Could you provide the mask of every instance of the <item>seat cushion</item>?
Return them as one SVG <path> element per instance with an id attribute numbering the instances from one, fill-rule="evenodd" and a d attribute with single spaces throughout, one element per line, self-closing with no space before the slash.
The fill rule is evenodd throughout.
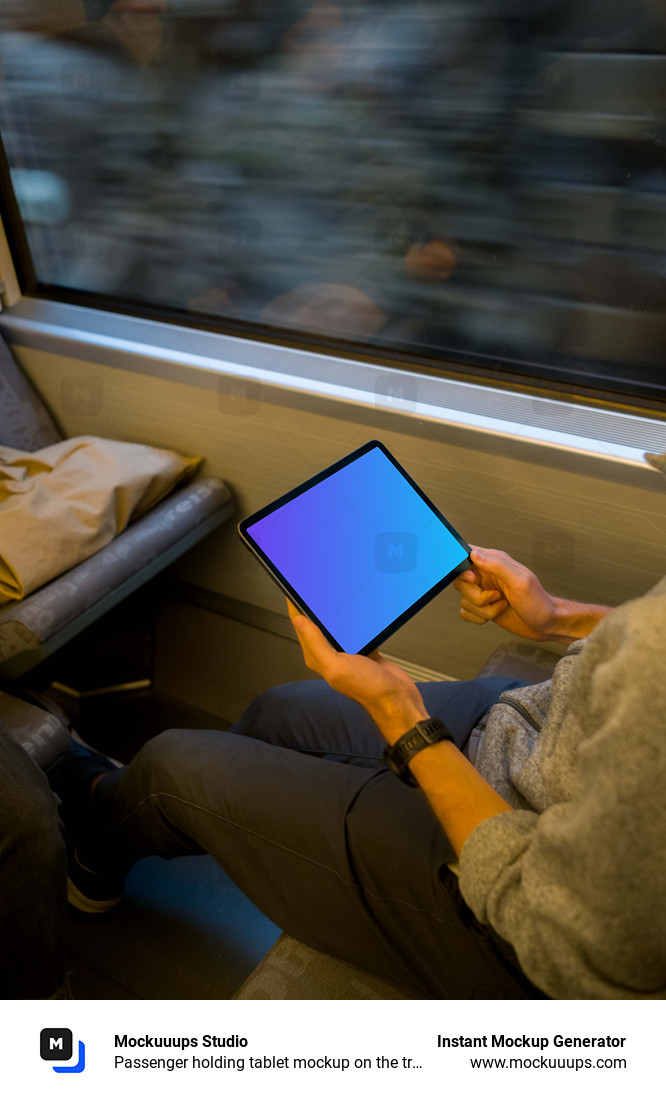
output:
<path id="1" fill-rule="evenodd" d="M 418 995 L 358 966 L 330 956 L 309 947 L 283 933 L 232 999 L 352 999 L 417 999 Z"/>
<path id="2" fill-rule="evenodd" d="M 521 679 L 532 685 L 551 678 L 560 655 L 539 645 L 527 642 L 523 643 L 509 642 L 503 644 L 496 649 L 478 674 L 479 677 L 504 676 Z"/>
<path id="3" fill-rule="evenodd" d="M 152 575 L 174 558 L 169 556 L 174 547 L 182 546 L 181 553 L 196 542 L 198 528 L 202 537 L 206 530 L 227 518 L 233 510 L 229 489 L 220 479 L 210 478 L 198 481 L 173 494 L 130 526 L 107 546 L 68 572 L 24 599 L 5 606 L 0 611 L 0 674 L 11 679 L 25 671 L 20 660 L 26 653 L 41 649 L 52 638 L 73 626 L 90 612 L 84 625 L 94 620 L 96 607 L 102 614 L 107 608 L 104 601 L 121 599 L 144 582 L 151 567 L 157 565 Z"/>

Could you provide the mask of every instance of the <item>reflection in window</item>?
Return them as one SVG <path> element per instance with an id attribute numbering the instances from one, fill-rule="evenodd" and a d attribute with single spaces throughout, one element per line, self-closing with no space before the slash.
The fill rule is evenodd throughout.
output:
<path id="1" fill-rule="evenodd" d="M 517 0 L 314 0 L 154 0 L 4 0 L 0 17 L 2 40 L 1 127 L 39 283 L 95 292 L 217 317 L 450 357 L 488 356 L 537 370 L 536 364 L 663 387 L 663 350 L 666 345 L 666 8 L 657 0 Z"/>

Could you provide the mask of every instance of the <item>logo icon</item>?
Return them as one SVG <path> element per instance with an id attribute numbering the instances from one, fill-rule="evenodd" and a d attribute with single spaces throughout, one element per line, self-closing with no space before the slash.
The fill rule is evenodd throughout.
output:
<path id="1" fill-rule="evenodd" d="M 382 407 L 393 408 L 403 412 L 414 413 L 418 401 L 418 379 L 404 375 L 398 376 L 391 372 L 386 372 L 378 375 L 375 381 L 375 404 Z"/>
<path id="2" fill-rule="evenodd" d="M 103 380 L 90 376 L 64 376 L 61 383 L 61 400 L 62 408 L 65 413 L 96 415 L 100 413 L 103 407 Z"/>
<path id="3" fill-rule="evenodd" d="M 77 61 L 63 63 L 61 70 L 61 90 L 64 95 L 77 97 L 89 100 L 98 100 L 103 98 L 105 90 L 105 72 L 100 68 L 92 67 L 87 61 L 83 64 Z"/>
<path id="4" fill-rule="evenodd" d="M 414 533 L 406 532 L 379 532 L 375 540 L 375 561 L 376 569 L 380 572 L 412 572 L 417 566 L 417 538 Z"/>
<path id="5" fill-rule="evenodd" d="M 575 564 L 575 538 L 570 532 L 559 530 L 549 531 L 535 532 L 532 539 L 532 550 L 533 566 L 537 574 L 565 575 L 572 572 Z"/>
<path id="6" fill-rule="evenodd" d="M 73 1039 L 72 1030 L 65 1028 L 44 1028 L 40 1033 L 40 1055 L 43 1060 L 54 1062 L 67 1062 L 71 1060 L 73 1051 Z M 83 1042 L 78 1040 L 78 1062 L 74 1065 L 65 1065 L 51 1066 L 56 1073 L 81 1073 L 85 1068 L 85 1047 Z"/>
<path id="7" fill-rule="evenodd" d="M 225 414 L 237 416 L 247 416 L 255 414 L 261 408 L 261 383 L 248 379 L 226 376 L 222 376 L 217 379 L 218 403 L 219 410 Z"/>

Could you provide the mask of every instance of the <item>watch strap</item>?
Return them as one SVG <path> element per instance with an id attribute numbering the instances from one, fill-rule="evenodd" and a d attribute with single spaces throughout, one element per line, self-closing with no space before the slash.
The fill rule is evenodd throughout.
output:
<path id="1" fill-rule="evenodd" d="M 444 722 L 437 718 L 429 718 L 419 722 L 402 736 L 391 746 L 387 746 L 384 751 L 384 758 L 393 772 L 404 782 L 412 786 L 418 785 L 409 768 L 409 763 L 417 753 L 429 746 L 443 740 L 455 741 Z"/>

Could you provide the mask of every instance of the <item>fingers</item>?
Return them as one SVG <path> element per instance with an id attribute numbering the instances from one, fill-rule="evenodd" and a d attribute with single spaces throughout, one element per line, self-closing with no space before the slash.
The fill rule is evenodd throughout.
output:
<path id="1" fill-rule="evenodd" d="M 504 609 L 508 606 L 508 601 L 497 592 L 492 600 L 479 601 L 463 597 L 461 600 L 461 610 L 464 610 L 473 615 L 479 616 L 485 620 L 496 617 Z"/>
<path id="2" fill-rule="evenodd" d="M 499 599 L 504 598 L 502 592 L 497 589 L 484 589 L 475 584 L 469 583 L 463 583 L 458 589 L 462 598 L 461 603 L 466 600 L 476 607 L 483 607 L 495 602 Z"/>
<path id="3" fill-rule="evenodd" d="M 458 575 L 453 582 L 453 587 L 459 590 L 461 583 L 478 583 L 478 575 L 472 570 L 467 570 L 463 573 Z"/>
<path id="4" fill-rule="evenodd" d="M 501 590 L 494 587 L 482 587 L 480 569 L 482 561 L 487 571 L 491 569 L 490 555 L 499 557 L 502 552 L 488 551 L 472 546 L 471 558 L 475 565 L 474 569 L 468 569 L 454 581 L 454 585 L 461 596 L 460 616 L 466 621 L 481 625 L 498 617 L 508 606 L 508 602 Z"/>
<path id="5" fill-rule="evenodd" d="M 318 627 L 299 611 L 291 601 L 287 598 L 288 611 L 302 649 L 307 667 L 318 672 L 325 677 L 326 671 L 330 666 L 331 660 L 340 656 L 330 644 Z"/>
<path id="6" fill-rule="evenodd" d="M 487 622 L 495 620 L 508 606 L 506 599 L 501 598 L 486 606 L 478 608 L 466 601 L 461 601 L 460 615 L 464 620 L 478 624 L 483 625 Z"/>
<path id="7" fill-rule="evenodd" d="M 503 551 L 478 547 L 473 547 L 470 557 L 475 566 L 480 570 L 481 576 L 488 574 L 495 578 L 495 583 L 499 583 L 504 588 L 509 589 L 521 584 L 531 575 L 527 568 L 513 559 L 510 555 Z"/>
<path id="8" fill-rule="evenodd" d="M 368 654 L 368 658 L 374 661 L 379 664 L 384 664 L 385 660 L 378 649 Z"/>
<path id="9" fill-rule="evenodd" d="M 467 569 L 454 580 L 453 584 L 459 592 L 463 590 L 464 585 L 469 584 L 474 584 L 480 589 L 490 590 L 491 586 L 494 590 L 494 585 L 489 584 L 490 576 L 492 569 L 489 558 L 482 555 L 498 554 L 502 552 L 484 550 L 472 545 L 470 555 L 471 566 Z M 484 569 L 483 574 L 479 563 L 478 565 L 475 560 L 478 556 L 479 561 L 484 560 Z"/>
<path id="10" fill-rule="evenodd" d="M 477 569 L 467 569 L 452 583 L 461 596 L 460 617 L 466 621 L 481 625 L 498 617 L 508 606 L 508 602 L 501 591 L 496 588 L 482 588 L 480 582 L 481 578 Z M 473 546 L 472 551 L 474 557 L 477 553 L 477 549 Z"/>
<path id="11" fill-rule="evenodd" d="M 477 583 L 463 579 L 468 575 L 463 573 L 454 584 L 461 597 L 461 610 L 478 617 L 468 621 L 487 621 L 488 617 L 494 617 L 507 607 L 507 602 L 500 590 L 494 588 L 486 589 L 480 587 Z M 492 616 L 486 609 L 493 608 Z M 495 605 L 502 603 L 502 609 Z"/>
<path id="12" fill-rule="evenodd" d="M 288 597 L 286 601 L 289 615 L 293 625 L 298 617 L 306 618 L 304 616 Z"/>
<path id="13" fill-rule="evenodd" d="M 488 620 L 487 620 L 469 612 L 462 608 L 461 608 L 459 613 L 461 618 L 467 621 L 480 625 L 485 625 Z"/>

